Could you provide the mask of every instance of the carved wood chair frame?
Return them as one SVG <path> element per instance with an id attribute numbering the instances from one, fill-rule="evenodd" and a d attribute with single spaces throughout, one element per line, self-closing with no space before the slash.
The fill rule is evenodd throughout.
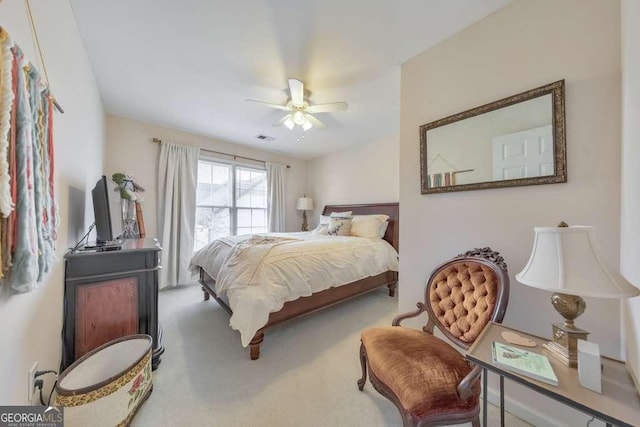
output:
<path id="1" fill-rule="evenodd" d="M 428 319 L 427 324 L 422 328 L 424 332 L 432 334 L 436 326 L 449 341 L 466 351 L 473 343 L 463 341 L 453 335 L 449 331 L 437 318 L 430 303 L 429 290 L 434 285 L 434 280 L 440 272 L 457 263 L 470 262 L 482 264 L 492 269 L 497 279 L 497 295 L 494 307 L 487 325 L 491 322 L 501 323 L 506 311 L 509 295 L 509 278 L 506 263 L 501 255 L 487 247 L 469 251 L 443 263 L 434 269 L 429 277 L 425 291 L 424 302 L 418 302 L 416 311 L 401 314 L 392 319 L 392 326 L 401 326 L 401 322 L 407 319 L 416 317 L 426 312 Z M 480 427 L 479 412 L 479 404 L 475 407 L 468 411 L 455 414 L 439 414 L 416 419 L 410 412 L 405 409 L 396 394 L 373 373 L 369 367 L 369 378 L 371 383 L 378 392 L 395 404 L 401 414 L 404 426 L 435 426 L 471 422 L 474 427 Z M 457 392 L 460 399 L 466 400 L 473 396 L 473 387 L 480 377 L 483 369 L 476 365 L 460 382 L 457 387 Z M 366 382 L 368 362 L 365 346 L 361 344 L 360 349 L 360 358 L 362 369 L 362 376 L 358 381 L 358 388 L 362 391 Z"/>

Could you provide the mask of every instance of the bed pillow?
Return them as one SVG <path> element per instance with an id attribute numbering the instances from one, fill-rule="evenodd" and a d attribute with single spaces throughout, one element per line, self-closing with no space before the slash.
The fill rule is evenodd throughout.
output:
<path id="1" fill-rule="evenodd" d="M 352 216 L 352 211 L 346 211 L 344 212 L 331 212 L 330 217 L 337 218 L 347 218 Z"/>
<path id="2" fill-rule="evenodd" d="M 327 229 L 329 235 L 338 236 L 348 236 L 351 228 L 352 218 L 347 218 L 331 217 L 328 226 L 328 231 Z"/>
<path id="3" fill-rule="evenodd" d="M 374 239 L 380 239 L 380 230 L 384 223 L 388 219 L 388 215 L 356 215 L 352 217 L 352 224 L 349 235 L 356 237 L 360 237 Z"/>
<path id="4" fill-rule="evenodd" d="M 327 235 L 328 233 L 328 223 L 326 224 L 320 223 L 313 231 L 312 229 L 312 234 L 319 235 Z"/>
<path id="5" fill-rule="evenodd" d="M 331 217 L 326 215 L 322 215 L 320 216 L 319 225 L 328 225 Z"/>
<path id="6" fill-rule="evenodd" d="M 389 224 L 389 223 L 387 220 L 380 225 L 379 234 L 380 239 L 383 239 Z"/>
<path id="7" fill-rule="evenodd" d="M 371 214 L 369 215 L 356 215 L 354 216 L 369 217 L 374 217 L 378 219 L 382 222 L 388 221 L 389 220 L 389 216 L 385 214 Z"/>

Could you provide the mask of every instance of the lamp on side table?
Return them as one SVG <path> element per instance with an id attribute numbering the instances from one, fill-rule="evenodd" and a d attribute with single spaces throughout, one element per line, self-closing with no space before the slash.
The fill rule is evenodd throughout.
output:
<path id="1" fill-rule="evenodd" d="M 301 210 L 303 212 L 302 215 L 303 220 L 302 224 L 301 231 L 308 231 L 308 226 L 306 214 L 306 210 L 313 210 L 313 200 L 305 196 L 298 199 L 297 204 L 297 210 Z"/>
<path id="2" fill-rule="evenodd" d="M 552 305 L 565 318 L 564 323 L 553 323 L 553 341 L 543 345 L 550 353 L 569 367 L 577 367 L 577 341 L 581 339 L 586 340 L 589 332 L 575 327 L 574 320 L 586 310 L 586 304 L 582 297 L 608 298 L 625 298 L 640 295 L 640 290 L 632 285 L 618 273 L 613 271 L 605 264 L 599 244 L 596 238 L 594 228 L 590 226 L 569 226 L 563 222 L 556 227 L 535 227 L 535 239 L 530 258 L 523 270 L 515 276 L 520 283 L 530 286 L 554 292 L 551 298 Z"/>

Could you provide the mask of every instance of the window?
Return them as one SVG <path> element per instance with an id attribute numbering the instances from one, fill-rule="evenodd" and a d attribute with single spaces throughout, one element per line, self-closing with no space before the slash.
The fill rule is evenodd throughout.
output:
<path id="1" fill-rule="evenodd" d="M 266 171 L 246 166 L 200 159 L 198 167 L 196 222 L 194 249 L 198 250 L 214 239 L 231 235 L 267 232 L 267 200 Z"/>

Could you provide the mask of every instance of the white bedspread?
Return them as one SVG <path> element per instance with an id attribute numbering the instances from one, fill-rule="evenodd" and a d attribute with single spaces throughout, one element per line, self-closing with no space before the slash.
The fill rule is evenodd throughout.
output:
<path id="1" fill-rule="evenodd" d="M 200 266 L 216 281 L 215 290 L 219 296 L 227 295 L 233 313 L 229 325 L 240 332 L 243 346 L 247 346 L 257 331 L 266 324 L 270 313 L 280 310 L 284 303 L 329 288 L 343 285 L 391 270 L 398 271 L 398 254 L 387 241 L 353 237 L 314 235 L 307 233 L 271 233 L 253 236 L 248 235 L 217 239 L 194 254 L 190 263 L 190 269 L 195 274 Z"/>

